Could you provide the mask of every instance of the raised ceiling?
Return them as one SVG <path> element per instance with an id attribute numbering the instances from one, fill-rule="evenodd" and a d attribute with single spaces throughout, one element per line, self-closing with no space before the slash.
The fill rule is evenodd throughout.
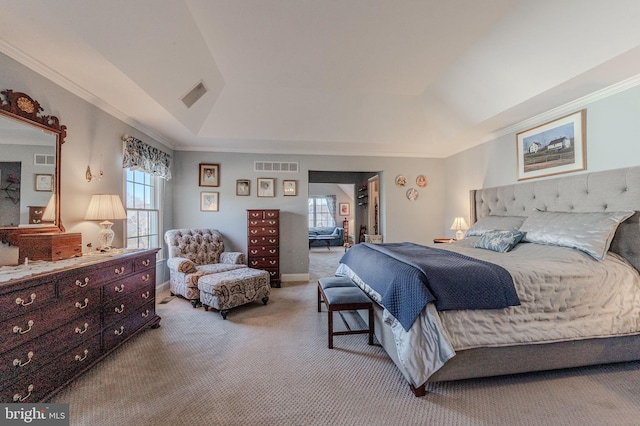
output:
<path id="1" fill-rule="evenodd" d="M 178 150 L 273 153 L 446 157 L 487 141 L 505 129 L 620 82 L 633 81 L 640 72 L 640 2 L 633 0 L 519 0 L 120 0 L 98 1 L 58 0 L 23 0 L 3 3 L 0 50 L 112 114 Z M 180 100 L 201 81 L 209 91 L 189 109 Z"/>

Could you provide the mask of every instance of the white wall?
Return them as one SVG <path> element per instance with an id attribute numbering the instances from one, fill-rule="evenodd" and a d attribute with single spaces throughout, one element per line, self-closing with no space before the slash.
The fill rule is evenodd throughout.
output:
<path id="1" fill-rule="evenodd" d="M 124 192 L 122 161 L 122 135 L 129 134 L 172 154 L 172 150 L 132 127 L 110 115 L 5 55 L 0 53 L 0 67 L 2 71 L 1 90 L 9 89 L 26 93 L 40 103 L 44 114 L 57 116 L 62 124 L 67 126 L 67 137 L 62 147 L 61 170 L 61 218 L 67 232 L 81 232 L 85 252 L 87 243 L 92 243 L 94 247 L 98 246 L 98 234 L 100 227 L 98 223 L 85 221 L 84 216 L 92 195 L 101 193 L 118 194 L 123 198 Z M 163 215 L 163 228 L 168 229 L 173 221 L 171 203 L 172 188 L 170 182 L 165 189 L 166 203 Z M 116 236 L 114 240 L 114 247 L 123 247 L 124 221 L 118 221 L 113 226 Z M 91 165 L 91 170 L 96 174 L 100 168 L 104 171 L 104 176 L 100 182 L 96 179 L 89 183 L 85 179 L 86 166 Z M 34 173 L 33 165 L 23 164 L 22 174 Z M 163 268 L 159 268 L 158 282 L 166 279 Z"/>
<path id="2" fill-rule="evenodd" d="M 598 171 L 640 165 L 640 149 L 637 142 L 640 137 L 640 87 L 636 87 L 578 107 L 576 109 L 586 108 L 586 140 L 587 170 L 579 173 Z M 442 224 L 449 236 L 453 236 L 454 232 L 447 230 L 454 216 L 463 215 L 469 219 L 469 190 L 517 183 L 516 146 L 516 132 L 514 132 L 445 159 L 446 191 L 444 202 L 446 208 L 444 214 L 446 221 Z"/>
<path id="3" fill-rule="evenodd" d="M 385 242 L 411 241 L 427 244 L 434 238 L 442 236 L 444 185 L 444 160 L 440 159 L 323 156 L 246 154 L 176 151 L 174 175 L 174 224 L 176 228 L 211 227 L 218 229 L 224 234 L 226 249 L 246 252 L 246 209 L 272 208 L 281 210 L 281 273 L 299 280 L 308 273 L 307 205 L 309 171 L 344 171 L 367 172 L 378 171 L 380 176 L 382 205 L 381 220 Z M 198 163 L 209 163 L 220 164 L 221 187 L 213 189 L 221 194 L 219 212 L 199 212 L 199 194 L 203 189 L 198 186 Z M 257 173 L 253 171 L 254 161 L 276 161 L 299 162 L 300 173 Z M 399 188 L 393 183 L 397 174 L 404 174 L 409 180 L 409 185 L 415 186 L 415 179 L 420 174 L 426 175 L 429 180 L 429 186 L 419 189 L 419 199 L 413 203 L 406 198 L 406 188 Z M 276 179 L 276 196 L 272 198 L 256 197 L 255 183 L 258 177 L 272 177 Z M 282 179 L 293 179 L 298 181 L 298 197 L 282 197 Z M 235 196 L 235 184 L 237 179 L 250 179 L 252 183 L 250 197 Z"/>

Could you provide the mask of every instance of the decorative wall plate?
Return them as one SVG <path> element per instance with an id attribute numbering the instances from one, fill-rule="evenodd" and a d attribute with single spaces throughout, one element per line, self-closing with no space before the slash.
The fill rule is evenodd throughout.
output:
<path id="1" fill-rule="evenodd" d="M 403 175 L 398 175 L 395 180 L 395 184 L 400 187 L 404 187 L 407 183 L 407 178 Z"/>
<path id="2" fill-rule="evenodd" d="M 414 188 L 411 188 L 407 190 L 406 194 L 407 198 L 411 201 L 413 201 L 417 200 L 419 193 L 417 192 L 419 191 Z"/>
<path id="3" fill-rule="evenodd" d="M 423 175 L 419 175 L 416 179 L 416 183 L 418 187 L 423 188 L 427 186 L 428 185 L 428 181 L 426 177 Z"/>

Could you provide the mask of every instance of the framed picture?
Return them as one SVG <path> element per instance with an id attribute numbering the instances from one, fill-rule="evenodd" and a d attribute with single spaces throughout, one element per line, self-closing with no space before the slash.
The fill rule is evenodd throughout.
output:
<path id="1" fill-rule="evenodd" d="M 586 169 L 586 109 L 516 134 L 517 146 L 518 180 L 522 180 L 539 177 L 582 170 Z"/>
<path id="2" fill-rule="evenodd" d="M 35 190 L 38 191 L 50 192 L 53 191 L 53 174 L 35 174 Z"/>
<path id="3" fill-rule="evenodd" d="M 349 216 L 350 214 L 350 204 L 348 203 L 339 203 L 339 215 L 342 216 Z"/>
<path id="4" fill-rule="evenodd" d="M 217 212 L 219 209 L 219 192 L 200 192 L 200 210 L 208 212 Z"/>
<path id="5" fill-rule="evenodd" d="M 236 195 L 239 196 L 249 196 L 250 194 L 250 180 L 242 179 L 238 179 L 240 180 L 236 180 Z"/>
<path id="6" fill-rule="evenodd" d="M 201 163 L 199 166 L 199 186 L 206 187 L 218 187 L 220 178 L 219 171 L 219 164 L 205 164 Z"/>
<path id="7" fill-rule="evenodd" d="M 257 197 L 275 197 L 275 178 L 257 178 L 257 192 L 258 190 Z"/>
<path id="8" fill-rule="evenodd" d="M 295 180 L 283 180 L 283 195 L 286 196 L 296 196 L 297 194 L 297 181 Z"/>

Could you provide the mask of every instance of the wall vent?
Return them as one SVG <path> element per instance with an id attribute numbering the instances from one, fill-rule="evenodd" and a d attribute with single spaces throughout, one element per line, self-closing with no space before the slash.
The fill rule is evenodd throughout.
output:
<path id="1" fill-rule="evenodd" d="M 182 102 L 189 108 L 197 101 L 207 92 L 207 88 L 204 86 L 203 82 L 200 82 L 190 91 L 182 98 Z"/>
<path id="2" fill-rule="evenodd" d="M 53 166 L 55 166 L 55 155 L 51 154 L 34 154 L 34 165 Z"/>
<path id="3" fill-rule="evenodd" d="M 254 161 L 254 171 L 259 172 L 292 172 L 296 173 L 299 172 L 299 162 L 276 162 L 258 161 Z"/>

